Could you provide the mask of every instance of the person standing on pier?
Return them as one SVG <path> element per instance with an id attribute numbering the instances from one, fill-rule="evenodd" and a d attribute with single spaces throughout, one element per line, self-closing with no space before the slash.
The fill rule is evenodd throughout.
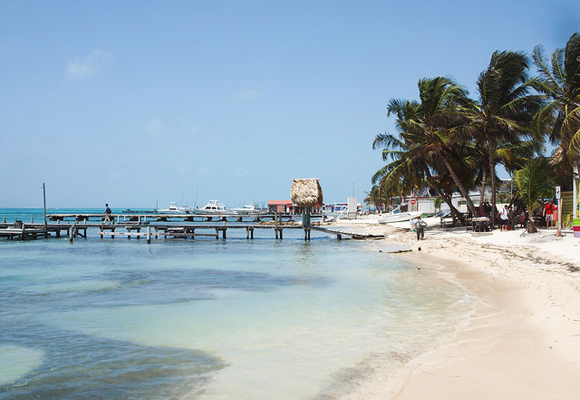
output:
<path id="1" fill-rule="evenodd" d="M 104 215 L 104 218 L 103 223 L 107 223 L 108 222 L 112 223 L 112 215 L 111 217 L 112 212 L 108 205 L 109 204 L 105 204 L 106 207 L 105 210 L 102 215 Z"/>

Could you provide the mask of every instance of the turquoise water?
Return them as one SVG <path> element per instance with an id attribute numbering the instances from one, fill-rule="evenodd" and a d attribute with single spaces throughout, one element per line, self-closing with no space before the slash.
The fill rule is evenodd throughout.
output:
<path id="1" fill-rule="evenodd" d="M 244 238 L 186 240 L 130 241 L 125 239 L 101 240 L 93 236 L 70 243 L 64 238 L 32 241 L 0 240 L 0 399 L 289 399 L 338 398 L 357 382 L 344 376 L 364 376 L 376 360 L 415 357 L 452 333 L 466 320 L 475 300 L 460 286 L 384 253 L 373 251 L 367 241 L 337 241 L 334 237 L 318 235 L 306 243 L 300 230 L 277 241 L 268 233 L 249 241 Z"/>

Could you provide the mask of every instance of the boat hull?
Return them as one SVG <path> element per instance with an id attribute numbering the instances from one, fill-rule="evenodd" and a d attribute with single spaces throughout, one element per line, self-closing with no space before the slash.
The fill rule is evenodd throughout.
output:
<path id="1" fill-rule="evenodd" d="M 422 212 L 398 212 L 400 213 L 388 214 L 384 214 L 378 218 L 378 222 L 384 224 L 391 223 L 408 221 L 422 215 Z"/>

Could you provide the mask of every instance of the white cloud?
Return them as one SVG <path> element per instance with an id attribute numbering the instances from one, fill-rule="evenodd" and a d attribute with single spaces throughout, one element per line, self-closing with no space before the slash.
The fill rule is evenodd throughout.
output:
<path id="1" fill-rule="evenodd" d="M 82 79 L 100 72 L 103 68 L 113 62 L 114 58 L 112 55 L 99 49 L 96 49 L 84 57 L 78 57 L 68 63 L 67 68 L 67 76 L 70 78 Z"/>
<path id="2" fill-rule="evenodd" d="M 243 92 L 238 95 L 238 98 L 243 101 L 248 101 L 253 100 L 259 97 L 260 95 L 260 91 L 256 88 L 252 88 Z"/>
<path id="3" fill-rule="evenodd" d="M 159 117 L 155 117 L 151 119 L 147 125 L 147 131 L 151 133 L 156 136 L 161 135 L 168 129 L 166 127 Z"/>

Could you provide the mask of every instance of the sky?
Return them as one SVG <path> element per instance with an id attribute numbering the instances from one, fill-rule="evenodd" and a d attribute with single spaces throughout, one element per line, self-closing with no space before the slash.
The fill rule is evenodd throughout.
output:
<path id="1" fill-rule="evenodd" d="M 108 202 L 113 209 L 166 207 L 173 201 L 179 205 L 202 206 L 213 198 L 230 207 L 289 199 L 293 178 L 319 178 L 326 203 L 345 202 L 349 196 L 362 200 L 371 189 L 371 177 L 383 164 L 380 150 L 371 149 L 376 134 L 394 131 L 394 117 L 387 118 L 386 109 L 389 98 L 418 99 L 417 81 L 423 77 L 449 76 L 468 88 L 472 97 L 476 98 L 475 81 L 495 50 L 515 50 L 528 52 L 541 43 L 547 54 L 564 47 L 571 34 L 580 29 L 580 2 L 576 0 L 529 1 L 521 0 L 456 1 L 410 0 L 232 1 L 0 0 L 0 207 L 43 207 L 42 186 L 45 182 L 48 208 L 99 208 Z"/>

